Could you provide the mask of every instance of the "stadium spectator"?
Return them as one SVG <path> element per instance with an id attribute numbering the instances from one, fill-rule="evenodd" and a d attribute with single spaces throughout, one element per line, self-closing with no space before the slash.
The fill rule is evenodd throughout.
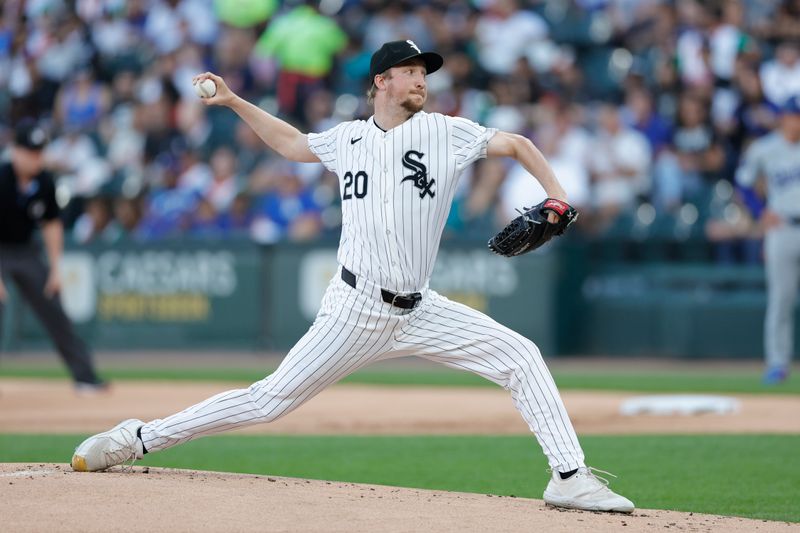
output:
<path id="1" fill-rule="evenodd" d="M 180 151 L 179 155 L 181 172 L 178 178 L 178 187 L 182 189 L 195 191 L 202 196 L 210 189 L 214 180 L 214 172 L 211 166 L 204 161 L 197 150 L 188 147 Z"/>
<path id="2" fill-rule="evenodd" d="M 138 194 L 144 185 L 145 166 L 144 161 L 145 136 L 141 128 L 141 117 L 137 113 L 137 109 L 132 107 L 120 108 L 110 116 L 105 125 L 103 139 L 106 151 L 105 155 L 110 166 L 110 177 L 109 184 L 121 191 L 124 187 L 130 195 Z"/>
<path id="3" fill-rule="evenodd" d="M 219 216 L 212 201 L 208 198 L 201 198 L 195 207 L 187 217 L 187 234 L 193 238 L 208 239 L 217 239 L 223 237 L 224 233 L 219 221 Z"/>
<path id="4" fill-rule="evenodd" d="M 725 0 L 711 7 L 711 20 L 708 31 L 708 61 L 718 87 L 725 88 L 729 87 L 735 73 L 737 58 L 744 53 L 749 53 L 752 48 L 752 38 L 744 31 L 742 22 L 744 13 L 744 9 L 740 0 Z"/>
<path id="5" fill-rule="evenodd" d="M 405 0 L 387 2 L 378 9 L 371 18 L 370 22 L 364 31 L 363 46 L 368 50 L 376 50 L 386 41 L 411 39 L 422 49 L 428 49 L 432 44 L 432 36 L 427 30 L 425 23 L 419 15 L 412 2 Z"/>
<path id="6" fill-rule="evenodd" d="M 177 50 L 186 42 L 191 42 L 203 45 L 208 45 L 212 44 L 217 35 L 217 21 L 210 2 L 199 0 L 155 0 L 150 3 L 144 29 L 144 34 L 154 45 L 159 54 L 168 54 Z"/>
<path id="7" fill-rule="evenodd" d="M 80 213 L 75 211 L 81 208 L 79 202 L 84 198 L 94 196 L 112 177 L 112 168 L 107 159 L 102 156 L 95 142 L 87 133 L 83 133 L 80 129 L 75 128 L 65 130 L 63 135 L 55 139 L 44 151 L 44 159 L 48 167 L 60 175 L 59 184 L 68 197 L 76 200 L 65 206 L 64 215 L 67 222 L 70 226 Z"/>
<path id="8" fill-rule="evenodd" d="M 235 134 L 237 153 L 237 163 L 239 168 L 243 175 L 248 176 L 257 169 L 260 165 L 264 164 L 271 158 L 271 154 L 263 148 L 263 141 L 244 123 L 240 121 L 235 130 Z"/>
<path id="9" fill-rule="evenodd" d="M 212 52 L 206 59 L 206 63 L 211 64 L 214 70 L 224 74 L 226 80 L 231 79 L 232 87 L 236 87 L 246 96 L 250 98 L 261 98 L 263 89 L 259 85 L 259 78 L 258 73 L 265 67 L 258 62 L 264 62 L 258 51 L 255 30 L 232 28 L 222 33 L 213 47 Z M 236 121 L 232 119 L 222 126 L 228 131 L 232 128 Z M 271 77 L 267 76 L 269 82 L 273 81 Z M 195 94 L 189 96 L 195 99 Z"/>
<path id="10" fill-rule="evenodd" d="M 142 200 L 138 197 L 131 198 L 123 196 L 117 196 L 113 203 L 113 210 L 115 221 L 120 231 L 120 239 L 133 239 L 138 238 L 137 230 L 141 221 L 142 205 Z"/>
<path id="11" fill-rule="evenodd" d="M 534 142 L 547 159 L 567 194 L 571 204 L 587 216 L 592 208 L 591 202 L 589 164 L 592 145 L 592 138 L 588 131 L 580 125 L 581 108 L 555 99 L 552 103 L 543 104 L 540 112 L 547 115 L 539 117 L 539 126 L 534 135 Z M 501 190 L 502 220 L 507 220 L 517 215 L 516 210 L 521 205 L 534 205 L 543 201 L 547 196 L 539 184 L 528 175 L 520 165 L 515 165 L 508 173 Z M 578 222 L 584 223 L 579 217 Z M 588 220 L 588 216 L 583 219 Z"/>
<path id="12" fill-rule="evenodd" d="M 626 94 L 626 106 L 622 109 L 625 122 L 646 137 L 649 142 L 652 154 L 655 158 L 671 142 L 672 132 L 670 123 L 661 116 L 655 109 L 652 95 L 646 87 L 634 86 L 629 89 Z"/>
<path id="13" fill-rule="evenodd" d="M 516 0 L 491 0 L 484 3 L 484 9 L 478 19 L 475 34 L 479 60 L 483 68 L 493 75 L 510 75 L 516 68 L 519 59 L 531 60 L 537 51 L 536 48 L 548 38 L 548 26 L 537 13 L 521 8 Z"/>
<path id="14" fill-rule="evenodd" d="M 254 192 L 253 237 L 260 242 L 273 242 L 280 239 L 299 240 L 308 240 L 318 236 L 322 230 L 321 213 L 324 207 L 315 195 L 312 187 L 306 186 L 292 169 L 293 165 L 283 162 L 273 164 L 268 177 Z"/>
<path id="15" fill-rule="evenodd" d="M 323 79 L 331 71 L 335 55 L 345 48 L 347 40 L 346 35 L 334 20 L 320 13 L 316 8 L 317 2 L 308 1 L 277 17 L 258 40 L 254 52 L 262 58 L 274 58 L 278 63 L 280 71 L 277 82 L 277 96 L 280 111 L 298 121 L 302 121 L 306 101 L 312 92 L 323 87 Z M 219 72 L 223 76 L 227 77 L 224 72 Z"/>
<path id="16" fill-rule="evenodd" d="M 777 9 L 773 12 L 768 24 L 766 25 L 767 33 L 770 39 L 781 40 L 800 40 L 800 3 L 796 0 L 782 0 Z M 762 2 L 751 2 L 757 4 L 763 3 Z M 764 4 L 769 4 L 769 2 L 763 2 Z"/>
<path id="17" fill-rule="evenodd" d="M 74 240 L 81 245 L 97 241 L 111 243 L 118 239 L 120 233 L 114 221 L 110 198 L 104 195 L 97 195 L 89 198 L 85 201 L 82 214 L 77 218 L 72 231 Z"/>
<path id="18" fill-rule="evenodd" d="M 205 153 L 211 151 L 211 145 L 214 141 L 213 134 L 213 127 L 206 114 L 204 106 L 195 99 L 183 99 L 176 103 L 174 108 L 175 114 L 175 124 L 182 143 L 186 145 L 190 149 Z"/>
<path id="19" fill-rule="evenodd" d="M 764 202 L 756 198 L 752 190 L 733 186 L 728 181 L 720 180 L 715 186 L 708 219 L 704 228 L 705 235 L 712 246 L 713 259 L 718 263 L 727 265 L 738 264 L 759 264 L 761 260 L 761 241 L 765 233 L 758 221 Z"/>
<path id="20" fill-rule="evenodd" d="M 676 9 L 681 24 L 675 45 L 676 60 L 681 81 L 689 88 L 697 92 L 709 91 L 713 85 L 713 75 L 709 61 L 708 45 L 705 35 L 713 21 L 712 15 L 707 7 L 695 0 L 684 0 L 676 3 Z"/>
<path id="21" fill-rule="evenodd" d="M 714 130 L 709 123 L 707 105 L 700 96 L 687 92 L 680 96 L 676 127 L 673 135 L 671 150 L 659 157 L 654 176 L 656 180 L 654 194 L 657 206 L 673 211 L 685 200 L 701 201 L 715 181 L 724 177 L 722 173 L 725 161 L 725 154 Z"/>
<path id="22" fill-rule="evenodd" d="M 208 185 L 204 192 L 204 198 L 208 200 L 213 208 L 218 212 L 223 212 L 228 210 L 239 189 L 237 170 L 237 162 L 234 152 L 230 148 L 224 147 L 220 147 L 212 154 L 210 163 L 212 174 L 212 180 Z"/>
<path id="23" fill-rule="evenodd" d="M 89 69 L 84 68 L 75 73 L 70 82 L 64 84 L 58 94 L 54 111 L 54 117 L 57 125 L 63 130 L 76 131 L 85 131 L 90 132 L 97 129 L 101 120 L 107 112 L 111 104 L 111 97 L 108 88 L 104 85 L 95 81 Z"/>
<path id="24" fill-rule="evenodd" d="M 226 236 L 239 238 L 248 237 L 253 223 L 253 216 L 250 196 L 246 193 L 242 192 L 235 197 L 229 210 L 220 214 L 218 220 L 219 226 Z"/>
<path id="25" fill-rule="evenodd" d="M 214 0 L 215 13 L 220 21 L 232 26 L 240 28 L 251 28 L 266 22 L 271 17 L 278 7 L 278 0 Z"/>
<path id="26" fill-rule="evenodd" d="M 777 109 L 766 100 L 761 85 L 761 81 L 756 70 L 746 64 L 739 64 L 734 80 L 734 87 L 739 95 L 739 102 L 734 112 L 732 128 L 729 133 L 729 138 L 733 149 L 736 154 L 741 154 L 750 142 L 756 138 L 766 134 L 774 128 L 777 122 Z"/>
<path id="27" fill-rule="evenodd" d="M 598 126 L 591 146 L 590 168 L 592 176 L 591 187 L 591 198 L 594 203 L 596 228 L 607 228 L 620 212 L 633 206 L 638 197 L 649 195 L 651 186 L 650 177 L 651 151 L 647 139 L 639 132 L 623 124 L 617 106 L 605 103 L 600 106 L 598 114 Z"/>
<path id="28" fill-rule="evenodd" d="M 182 169 L 180 159 L 172 154 L 164 153 L 148 168 L 153 175 L 156 183 L 145 202 L 144 211 L 141 222 L 136 233 L 141 237 L 148 240 L 179 236 L 188 226 L 189 216 L 196 208 L 202 197 L 202 193 L 194 188 L 179 186 L 179 176 Z"/>
<path id="29" fill-rule="evenodd" d="M 135 28 L 128 19 L 124 17 L 124 9 L 121 5 L 115 8 L 107 3 L 95 2 L 78 2 L 78 13 L 85 23 L 89 24 L 91 28 L 89 37 L 98 56 L 99 63 L 106 72 L 113 73 L 132 53 L 136 46 L 139 37 Z M 91 10 L 81 11 L 80 6 L 90 6 Z"/>
<path id="30" fill-rule="evenodd" d="M 41 23 L 30 35 L 26 45 L 27 51 L 35 57 L 37 71 L 48 82 L 56 86 L 64 82 L 78 70 L 87 65 L 93 53 L 93 49 L 85 34 L 84 29 L 78 18 L 73 13 L 67 12 L 59 13 L 57 9 L 38 19 Z"/>
<path id="31" fill-rule="evenodd" d="M 252 191 L 253 216 L 263 223 L 263 176 L 270 173 L 271 155 L 247 128 L 238 128 L 230 113 L 200 105 L 190 83 L 191 74 L 210 69 L 220 72 L 234 90 L 260 105 L 283 112 L 312 130 L 365 114 L 365 82 L 372 43 L 392 37 L 436 44 L 447 55 L 446 67 L 430 78 L 429 110 L 461 115 L 477 121 L 506 124 L 538 142 L 555 162 L 563 161 L 562 176 L 575 178 L 578 198 L 585 178 L 584 163 L 566 154 L 591 124 L 591 114 L 573 113 L 570 119 L 547 110 L 553 98 L 591 108 L 616 108 L 622 122 L 646 137 L 650 158 L 645 167 L 653 186 L 636 185 L 618 202 L 630 207 L 641 201 L 654 202 L 667 217 L 689 199 L 703 211 L 709 208 L 704 197 L 719 179 L 729 179 L 744 149 L 776 123 L 774 107 L 800 86 L 799 12 L 797 0 L 699 2 L 695 0 L 675 2 L 618 0 L 551 3 L 494 0 L 423 3 L 345 2 L 337 13 L 327 9 L 333 4 L 306 1 L 132 0 L 127 2 L 78 0 L 74 2 L 4 2 L 0 31 L 0 122 L 6 127 L 23 115 L 37 115 L 54 125 L 54 140 L 45 157 L 56 175 L 68 226 L 93 207 L 91 199 L 102 187 L 122 195 L 121 205 L 143 204 L 145 229 L 152 227 L 154 200 L 166 193 L 162 182 L 166 160 L 177 176 L 176 190 L 205 194 L 213 181 L 209 164 L 221 146 L 231 150 L 238 167 L 236 187 L 224 186 L 212 201 L 221 220 L 230 214 L 240 191 Z M 528 182 L 513 165 L 495 163 L 476 166 L 461 182 L 447 235 L 476 230 L 509 215 L 507 207 L 494 212 L 496 202 L 515 195 L 515 186 Z M 300 166 L 287 170 L 305 190 L 325 196 L 337 190 L 328 173 Z M 179 234 L 181 223 L 168 232 L 144 230 L 137 238 Z M 604 181 L 605 172 L 595 172 L 593 186 L 606 191 L 614 188 Z M 291 238 L 286 219 L 277 227 L 276 238 Z M 331 213 L 336 209 L 327 198 L 319 209 Z M 128 214 L 126 226 L 139 216 Z"/>
<path id="32" fill-rule="evenodd" d="M 779 108 L 792 95 L 800 93 L 800 44 L 793 41 L 786 41 L 779 44 L 776 49 L 775 58 L 766 62 L 761 66 L 760 73 L 762 87 L 768 101 Z"/>

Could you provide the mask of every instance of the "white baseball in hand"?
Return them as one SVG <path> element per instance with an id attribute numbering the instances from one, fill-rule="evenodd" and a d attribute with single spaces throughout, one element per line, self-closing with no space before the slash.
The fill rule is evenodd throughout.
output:
<path id="1" fill-rule="evenodd" d="M 216 85 L 213 80 L 209 79 L 205 79 L 193 85 L 196 93 L 199 97 L 204 98 L 208 98 L 213 97 L 216 93 Z"/>

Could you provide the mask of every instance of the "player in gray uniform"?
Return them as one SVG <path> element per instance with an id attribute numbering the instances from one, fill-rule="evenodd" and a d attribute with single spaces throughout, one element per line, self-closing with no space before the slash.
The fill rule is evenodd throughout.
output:
<path id="1" fill-rule="evenodd" d="M 535 344 L 474 309 L 443 297 L 427 287 L 460 173 L 472 162 L 486 156 L 512 156 L 538 179 L 549 196 L 565 203 L 566 196 L 541 153 L 525 137 L 485 128 L 469 120 L 422 112 L 427 97 L 425 75 L 441 67 L 443 60 L 437 53 L 422 53 L 412 41 L 397 41 L 384 44 L 372 57 L 370 101 L 374 101 L 375 114 L 368 119 L 342 123 L 325 132 L 306 135 L 233 94 L 220 77 L 207 73 L 196 79 L 212 79 L 217 84 L 217 94 L 204 102 L 229 106 L 272 148 L 291 161 L 320 162 L 339 176 L 343 221 L 338 257 L 340 268 L 327 290 L 314 323 L 273 374 L 245 389 L 225 392 L 164 419 L 151 421 L 127 420 L 105 433 L 92 437 L 77 447 L 71 465 L 78 471 L 100 470 L 206 435 L 253 424 L 273 421 L 293 410 L 331 384 L 371 362 L 394 357 L 416 355 L 480 375 L 506 388 L 546 454 L 553 474 L 543 497 L 549 504 L 591 510 L 632 512 L 633 502 L 611 491 L 584 463 L 584 455 L 553 380 Z"/>
<path id="2" fill-rule="evenodd" d="M 764 344 L 766 363 L 764 384 L 777 384 L 787 379 L 794 346 L 794 311 L 800 279 L 800 96 L 792 96 L 783 106 L 779 129 L 753 142 L 744 155 L 743 162 L 737 172 L 736 179 L 740 185 L 756 188 L 767 199 L 767 208 L 761 218 L 766 231 L 765 244 L 765 256 L 768 297 L 768 303 L 764 329 Z"/>

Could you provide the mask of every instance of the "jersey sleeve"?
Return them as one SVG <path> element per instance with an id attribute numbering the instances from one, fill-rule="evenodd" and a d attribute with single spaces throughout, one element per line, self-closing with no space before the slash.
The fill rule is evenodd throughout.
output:
<path id="1" fill-rule="evenodd" d="M 748 147 L 736 172 L 735 178 L 737 183 L 743 187 L 752 187 L 758 179 L 763 169 L 763 145 L 759 140 Z"/>
<path id="2" fill-rule="evenodd" d="M 328 130 L 318 133 L 310 133 L 307 135 L 309 148 L 320 160 L 327 170 L 337 174 L 337 142 L 343 123 L 341 123 L 336 126 Z"/>
<path id="3" fill-rule="evenodd" d="M 489 140 L 497 133 L 497 128 L 487 128 L 467 119 L 459 117 L 448 117 L 448 121 L 450 132 L 450 146 L 456 162 L 457 168 L 462 169 L 479 159 L 487 157 L 487 147 Z"/>

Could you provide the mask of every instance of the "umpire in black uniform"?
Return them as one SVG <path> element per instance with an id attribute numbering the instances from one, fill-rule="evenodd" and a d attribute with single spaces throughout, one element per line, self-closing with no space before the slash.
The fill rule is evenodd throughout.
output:
<path id="1" fill-rule="evenodd" d="M 8 294 L 2 280 L 13 281 L 43 324 L 71 373 L 77 392 L 102 392 L 108 385 L 98 377 L 93 366 L 92 357 L 84 342 L 76 334 L 60 303 L 59 294 L 61 283 L 58 266 L 63 252 L 63 228 L 55 195 L 55 185 L 53 175 L 44 169 L 43 150 L 47 142 L 47 135 L 44 129 L 32 121 L 24 120 L 16 128 L 10 152 L 11 160 L 0 163 L 0 316 Z M 48 263 L 43 262 L 41 245 L 35 235 L 36 228 L 40 228 Z"/>

